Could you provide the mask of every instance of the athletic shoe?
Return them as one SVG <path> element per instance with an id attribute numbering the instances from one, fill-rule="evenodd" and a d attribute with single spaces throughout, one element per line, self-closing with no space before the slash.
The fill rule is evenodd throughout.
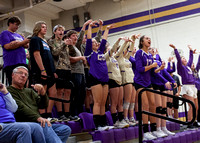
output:
<path id="1" fill-rule="evenodd" d="M 129 124 L 129 120 L 130 119 L 126 118 L 123 120 L 128 124 Z"/>
<path id="2" fill-rule="evenodd" d="M 69 117 L 70 121 L 79 121 L 81 119 L 77 116 L 72 116 L 70 115 Z"/>
<path id="3" fill-rule="evenodd" d="M 135 126 L 137 124 L 131 121 L 127 118 L 126 118 L 124 119 L 127 124 L 129 124 L 129 126 Z"/>
<path id="4" fill-rule="evenodd" d="M 173 118 L 173 116 L 171 115 L 167 116 L 170 118 Z"/>
<path id="5" fill-rule="evenodd" d="M 102 131 L 109 130 L 109 127 L 107 126 L 103 127 L 98 127 L 97 129 L 98 131 Z"/>
<path id="6" fill-rule="evenodd" d="M 129 125 L 124 119 L 120 122 L 121 121 L 116 121 L 118 122 L 117 127 L 120 128 L 125 128 L 129 127 Z"/>
<path id="7" fill-rule="evenodd" d="M 175 133 L 169 131 L 169 129 L 168 131 L 166 127 L 162 127 L 162 131 L 166 134 L 169 135 L 175 135 Z"/>
<path id="8" fill-rule="evenodd" d="M 47 118 L 47 121 L 48 119 L 51 123 L 58 122 L 58 119 L 56 118 L 49 118 L 51 117 Z"/>
<path id="9" fill-rule="evenodd" d="M 197 127 L 192 125 L 189 125 L 186 127 L 190 130 L 196 130 L 197 128 Z"/>
<path id="10" fill-rule="evenodd" d="M 138 124 L 138 120 L 137 122 L 134 117 L 132 117 L 128 120 L 134 123 Z"/>
<path id="11" fill-rule="evenodd" d="M 151 132 L 147 132 L 143 134 L 143 141 L 148 140 L 153 140 L 157 138 L 156 136 L 155 138 L 154 134 L 153 136 Z"/>
<path id="12" fill-rule="evenodd" d="M 136 122 L 129 121 L 129 126 L 135 126 L 136 124 Z"/>
<path id="13" fill-rule="evenodd" d="M 114 126 L 105 126 L 108 127 L 109 131 L 111 129 L 114 129 Z"/>
<path id="14" fill-rule="evenodd" d="M 114 125 L 115 128 L 118 128 L 119 124 L 119 120 L 117 120 Z"/>
<path id="15" fill-rule="evenodd" d="M 166 134 L 161 130 L 156 130 L 158 131 L 153 131 L 152 134 L 158 138 L 169 136 Z"/>
<path id="16" fill-rule="evenodd" d="M 67 121 L 71 120 L 64 115 L 60 116 L 61 117 L 57 120 L 60 122 L 64 121 L 65 122 L 69 122 Z"/>
<path id="17" fill-rule="evenodd" d="M 193 123 L 193 126 L 200 127 L 200 123 L 196 121 Z"/>

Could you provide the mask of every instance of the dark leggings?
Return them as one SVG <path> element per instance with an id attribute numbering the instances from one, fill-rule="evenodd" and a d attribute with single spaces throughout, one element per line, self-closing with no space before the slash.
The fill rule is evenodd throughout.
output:
<path id="1" fill-rule="evenodd" d="M 71 113 L 73 116 L 78 115 L 82 112 L 83 112 L 83 106 L 85 98 L 86 91 L 85 88 L 85 79 L 84 74 L 74 73 L 72 73 L 72 81 L 74 84 L 74 88 L 72 88 L 71 96 L 70 101 L 71 99 L 70 109 Z"/>

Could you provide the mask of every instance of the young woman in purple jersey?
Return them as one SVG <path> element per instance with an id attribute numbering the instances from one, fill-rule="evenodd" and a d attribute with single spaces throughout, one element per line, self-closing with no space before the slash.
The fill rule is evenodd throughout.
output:
<path id="1" fill-rule="evenodd" d="M 191 68 L 193 61 L 193 53 L 195 50 L 193 52 L 193 50 L 189 44 L 188 47 L 190 51 L 189 61 L 186 60 L 185 57 L 181 57 L 178 51 L 174 45 L 172 44 L 168 45 L 173 48 L 177 59 L 177 69 L 178 73 L 181 77 L 182 81 L 182 88 L 181 93 L 183 96 L 185 98 L 192 101 L 195 105 L 196 109 L 196 114 L 198 110 L 197 89 L 195 86 L 195 79 L 192 72 Z M 188 120 L 191 121 L 192 117 L 192 108 L 190 104 L 189 103 Z M 198 122 L 196 120 L 193 124 L 194 126 L 198 126 Z M 192 125 L 188 125 L 189 128 L 193 128 L 193 126 Z"/>
<path id="2" fill-rule="evenodd" d="M 149 46 L 150 48 L 151 43 L 151 39 L 145 35 L 141 37 L 139 41 L 139 49 L 136 53 L 135 57 L 136 61 L 136 67 L 134 80 L 135 84 L 136 91 L 137 95 L 143 88 L 152 88 L 151 81 L 151 75 L 155 73 L 154 68 L 158 67 L 156 61 L 155 63 L 152 56 L 148 51 Z M 154 94 L 150 92 L 146 91 L 144 93 L 143 91 L 142 100 L 143 104 L 142 105 L 143 110 L 152 112 L 153 113 L 157 112 L 156 111 L 155 101 Z M 143 120 L 143 133 L 144 131 L 143 138 L 144 136 L 143 140 L 149 140 L 156 139 L 156 137 L 152 135 L 149 131 L 148 126 L 148 115 L 143 114 L 142 116 Z M 157 131 L 156 130 L 156 118 L 152 116 L 150 116 L 150 122 L 151 132 Z M 165 84 L 169 89 L 170 85 L 166 80 L 165 83 L 167 84 Z M 158 76 L 160 75 L 157 75 L 160 80 L 162 78 Z"/>
<path id="3" fill-rule="evenodd" d="M 108 82 L 109 80 L 108 75 L 108 71 L 104 54 L 106 42 L 109 31 L 110 28 L 111 30 L 114 26 L 115 25 L 111 25 L 107 26 L 103 35 L 101 43 L 100 42 L 100 46 L 95 39 L 92 39 L 92 26 L 96 26 L 95 24 L 99 22 L 95 21 L 94 21 L 89 24 L 89 26 L 87 34 L 87 38 L 85 54 L 88 63 L 90 67 L 89 73 L 90 75 L 91 88 L 94 100 L 93 113 L 93 117 L 95 125 L 98 130 L 105 130 L 110 128 L 106 125 L 105 105 L 107 99 L 108 91 Z"/>
<path id="4" fill-rule="evenodd" d="M 158 65 L 157 68 L 161 68 L 163 70 L 161 70 L 156 74 L 160 74 L 162 76 L 171 83 L 175 84 L 175 81 L 173 79 L 164 67 L 165 67 L 165 62 L 161 60 L 161 59 L 157 51 L 153 48 L 149 47 L 149 51 L 152 55 L 154 57 L 154 61 L 157 62 Z M 166 96 L 162 96 L 154 93 L 155 98 L 156 112 L 161 115 L 166 116 L 167 111 L 167 107 L 166 102 L 167 104 L 167 98 Z M 163 137 L 169 135 L 173 135 L 176 133 L 173 133 L 167 130 L 166 125 L 166 120 L 158 118 L 156 118 L 157 131 L 153 132 L 153 136 L 154 135 L 157 137 Z M 159 79 L 155 78 L 155 76 L 152 76 L 151 80 L 152 84 L 154 90 L 157 90 L 161 92 L 167 93 L 167 90 L 164 83 Z"/>

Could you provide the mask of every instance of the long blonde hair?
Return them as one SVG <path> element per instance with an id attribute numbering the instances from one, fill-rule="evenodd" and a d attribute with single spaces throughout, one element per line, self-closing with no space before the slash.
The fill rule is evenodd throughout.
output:
<path id="1" fill-rule="evenodd" d="M 37 21 L 39 22 L 36 22 L 34 27 L 32 37 L 37 36 L 38 36 L 38 34 L 41 30 L 42 24 L 45 24 L 46 26 L 46 22 L 42 21 Z"/>

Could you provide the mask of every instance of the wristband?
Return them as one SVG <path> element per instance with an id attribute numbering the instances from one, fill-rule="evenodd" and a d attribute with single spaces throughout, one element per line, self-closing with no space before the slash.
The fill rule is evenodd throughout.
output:
<path id="1" fill-rule="evenodd" d="M 41 70 L 41 72 L 46 72 L 45 68 L 44 70 Z"/>

